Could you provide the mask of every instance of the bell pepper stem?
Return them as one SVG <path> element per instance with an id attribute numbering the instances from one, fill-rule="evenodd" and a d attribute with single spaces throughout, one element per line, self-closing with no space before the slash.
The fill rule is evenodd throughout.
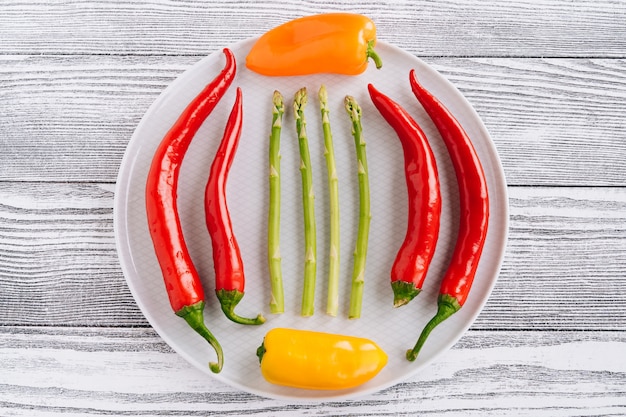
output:
<path id="1" fill-rule="evenodd" d="M 376 40 L 370 40 L 367 44 L 367 59 L 371 58 L 374 62 L 377 69 L 383 68 L 382 67 L 383 63 L 381 58 L 374 49 L 375 41 Z"/>
<path id="2" fill-rule="evenodd" d="M 412 282 L 408 282 L 399 280 L 391 283 L 392 288 L 394 295 L 394 307 L 399 307 L 405 305 L 418 295 L 421 291 L 421 289 L 416 287 Z"/>
<path id="3" fill-rule="evenodd" d="M 432 330 L 439 324 L 457 312 L 461 307 L 457 299 L 447 294 L 441 294 L 438 299 L 438 310 L 434 317 L 427 323 L 419 337 L 417 342 L 413 349 L 409 349 L 406 354 L 406 360 L 413 361 L 417 358 L 418 354 Z"/>
<path id="4" fill-rule="evenodd" d="M 259 360 L 259 362 L 262 362 L 263 357 L 266 351 L 264 344 L 263 342 L 257 349 L 256 354 Z"/>
<path id="5" fill-rule="evenodd" d="M 222 310 L 228 319 L 236 323 L 248 325 L 259 325 L 265 322 L 265 319 L 262 314 L 258 314 L 256 318 L 248 318 L 237 315 L 234 311 L 236 305 L 240 302 L 244 295 L 243 292 L 236 290 L 225 290 L 216 290 L 217 297 L 219 300 Z"/>
<path id="6" fill-rule="evenodd" d="M 217 355 L 217 362 L 209 362 L 209 367 L 213 373 L 219 373 L 223 366 L 223 354 L 222 347 L 212 333 L 209 331 L 204 322 L 203 312 L 205 303 L 201 301 L 194 304 L 186 306 L 175 312 L 175 314 L 185 319 L 189 326 L 204 338 L 214 349 Z"/>

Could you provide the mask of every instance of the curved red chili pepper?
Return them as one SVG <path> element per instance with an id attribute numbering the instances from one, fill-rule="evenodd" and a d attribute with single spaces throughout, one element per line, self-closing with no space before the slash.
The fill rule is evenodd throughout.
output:
<path id="1" fill-rule="evenodd" d="M 436 161 L 425 134 L 420 127 L 404 108 L 369 84 L 368 89 L 372 101 L 381 114 L 396 132 L 403 148 L 405 173 L 408 195 L 408 225 L 404 241 L 397 254 L 391 270 L 391 283 L 394 294 L 394 306 L 398 307 L 409 302 L 420 292 L 435 251 L 440 226 L 441 198 Z"/>
<path id="2" fill-rule="evenodd" d="M 418 82 L 415 71 L 411 70 L 409 76 L 410 84 L 414 94 L 435 124 L 449 152 L 458 183 L 460 206 L 460 220 L 458 236 L 451 261 L 441 283 L 438 300 L 438 311 L 425 327 L 413 349 L 407 352 L 407 359 L 414 360 L 429 334 L 436 326 L 460 309 L 466 300 L 472 285 L 482 252 L 487 234 L 489 214 L 489 202 L 487 184 L 482 166 L 471 140 L 458 121 L 444 105 Z"/>
<path id="3" fill-rule="evenodd" d="M 205 205 L 206 223 L 211 237 L 213 252 L 216 286 L 216 293 L 224 313 L 230 320 L 242 324 L 262 324 L 265 320 L 261 313 L 254 319 L 241 317 L 234 313 L 234 308 L 244 296 L 245 279 L 243 262 L 240 254 L 240 250 L 234 233 L 226 199 L 226 186 L 228 174 L 234 158 L 240 138 L 243 119 L 242 96 L 241 89 L 237 88 L 236 99 L 226 125 L 225 131 L 213 161 L 205 190 Z"/>
<path id="4" fill-rule="evenodd" d="M 205 303 L 205 297 L 200 278 L 189 254 L 183 235 L 176 202 L 179 172 L 186 152 L 195 134 L 223 96 L 233 81 L 236 71 L 236 62 L 232 51 L 226 48 L 223 50 L 226 60 L 225 67 L 188 105 L 161 141 L 155 153 L 148 173 L 146 187 L 146 206 L 149 229 L 155 251 L 162 273 L 171 306 L 177 315 L 183 317 L 190 326 L 210 343 L 216 352 L 218 361 L 208 364 L 215 374 L 221 371 L 223 364 L 223 353 L 220 344 L 204 324 L 203 312 Z"/>

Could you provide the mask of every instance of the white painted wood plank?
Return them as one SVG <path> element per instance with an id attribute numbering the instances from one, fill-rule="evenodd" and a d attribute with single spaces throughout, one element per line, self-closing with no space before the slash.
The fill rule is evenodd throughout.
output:
<path id="1" fill-rule="evenodd" d="M 510 191 L 511 211 L 510 237 L 501 275 L 485 308 L 474 324 L 474 329 L 508 329 L 527 330 L 538 329 L 607 330 L 626 331 L 626 293 L 615 290 L 626 286 L 626 188 L 512 187 Z M 120 326 L 147 325 L 128 290 L 117 259 L 112 223 L 113 186 L 106 184 L 0 183 L 0 295 L 0 325 L 69 325 Z"/>
<path id="2" fill-rule="evenodd" d="M 5 324 L 57 324 L 74 325 L 87 322 L 92 325 L 100 325 L 113 319 L 120 325 L 146 324 L 131 296 L 121 273 L 115 247 L 112 219 L 113 185 L 25 183 L 0 183 L 0 294 L 0 320 Z"/>
<path id="3" fill-rule="evenodd" d="M 80 0 L 76 1 L 60 0 L 41 2 L 27 2 L 16 0 L 4 0 L 0 7 L 0 50 L 13 54 L 84 54 L 199 55 L 242 39 L 258 36 L 274 26 L 300 16 L 331 11 L 349 11 L 368 15 L 376 22 L 380 38 L 391 42 L 421 56 L 585 56 L 622 57 L 626 46 L 626 4 L 617 0 L 592 1 L 534 0 L 494 2 L 456 0 L 438 1 L 387 1 L 365 0 L 354 3 L 285 0 L 268 2 L 244 1 L 221 2 L 198 0 L 175 2 L 165 0 L 103 1 Z"/>
<path id="4" fill-rule="evenodd" d="M 478 59 L 466 60 L 433 60 L 431 64 L 457 86 L 474 106 L 488 128 L 497 147 L 510 185 L 626 185 L 626 124 L 623 119 L 626 112 L 626 60 L 566 59 Z"/>
<path id="5" fill-rule="evenodd" d="M 124 57 L 112 60 L 107 57 L 85 57 L 49 56 L 44 58 L 28 56 L 0 57 L 0 94 L 3 99 L 0 133 L 3 143 L 1 178 L 5 180 L 41 180 L 114 182 L 126 146 L 135 128 L 150 105 L 172 80 L 198 59 L 183 58 L 183 62 L 150 58 Z"/>
<path id="6" fill-rule="evenodd" d="M 4 415 L 27 416 L 88 415 L 248 415 L 271 416 L 306 415 L 384 415 L 497 416 L 528 415 L 539 416 L 620 415 L 626 413 L 626 362 L 620 359 L 626 346 L 624 332 L 506 332 L 470 331 L 453 348 L 416 376 L 384 391 L 359 399 L 334 403 L 296 403 L 261 398 L 242 392 L 216 381 L 188 364 L 149 329 L 0 327 L 0 413 Z"/>
<path id="7" fill-rule="evenodd" d="M 485 122 L 501 155 L 509 185 L 626 185 L 626 125 L 623 121 L 626 105 L 626 59 L 467 59 L 429 58 L 428 62 L 450 79 L 469 99 Z M 0 158 L 0 180 L 114 182 L 127 144 L 137 124 L 150 105 L 170 82 L 201 57 L 19 56 L 0 56 L 0 95 L 3 101 L 0 137 L 4 145 Z"/>
<path id="8" fill-rule="evenodd" d="M 510 189 L 510 237 L 500 278 L 485 308 L 475 324 L 478 329 L 584 329 L 586 328 L 626 331 L 626 292 L 621 290 L 626 287 L 626 188 L 589 188 L 515 187 Z"/>

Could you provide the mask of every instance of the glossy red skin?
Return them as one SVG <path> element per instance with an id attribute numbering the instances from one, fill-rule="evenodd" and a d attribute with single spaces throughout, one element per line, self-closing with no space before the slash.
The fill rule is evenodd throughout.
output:
<path id="1" fill-rule="evenodd" d="M 409 77 L 411 87 L 414 94 L 435 124 L 448 150 L 455 172 L 458 184 L 460 203 L 460 222 L 458 235 L 451 261 L 440 286 L 440 296 L 447 295 L 457 300 L 459 307 L 465 303 L 473 282 L 486 239 L 489 216 L 489 200 L 486 179 L 480 160 L 470 139 L 465 131 L 458 121 L 444 105 L 418 82 L 415 71 L 411 70 Z"/>
<path id="2" fill-rule="evenodd" d="M 235 102 L 227 123 L 223 138 L 218 148 L 210 170 L 209 178 L 205 190 L 205 204 L 206 222 L 212 242 L 216 285 L 216 291 L 222 290 L 244 292 L 245 282 L 244 267 L 237 240 L 234 233 L 226 199 L 226 187 L 228 175 L 239 143 L 243 119 L 241 89 L 237 87 L 237 93 Z"/>
<path id="3" fill-rule="evenodd" d="M 435 158 L 426 136 L 420 127 L 404 108 L 369 84 L 368 89 L 373 103 L 383 117 L 397 133 L 403 148 L 406 180 L 408 195 L 408 223 L 405 238 L 396 256 L 391 272 L 391 282 L 402 281 L 413 284 L 416 289 L 421 289 L 434 254 L 440 228 L 441 198 L 438 173 Z"/>
<path id="4" fill-rule="evenodd" d="M 225 67 L 188 105 L 162 140 L 155 153 L 148 173 L 146 187 L 146 205 L 149 230 L 163 277 L 171 306 L 175 312 L 204 300 L 205 296 L 199 275 L 193 263 L 183 236 L 176 200 L 180 168 L 187 150 L 197 131 L 223 96 L 233 81 L 236 71 L 235 57 L 229 49 L 223 49 L 226 60 Z"/>

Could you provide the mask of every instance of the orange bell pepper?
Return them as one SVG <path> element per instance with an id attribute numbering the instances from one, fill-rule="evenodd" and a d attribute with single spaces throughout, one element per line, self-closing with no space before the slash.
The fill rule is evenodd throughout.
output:
<path id="1" fill-rule="evenodd" d="M 318 73 L 332 73 L 348 75 L 356 75 L 364 72 L 368 64 L 368 59 L 372 58 L 377 68 L 382 67 L 382 61 L 373 48 L 376 43 L 376 28 L 372 20 L 363 15 L 347 13 L 326 13 L 295 19 L 274 28 L 262 35 L 252 47 L 246 59 L 247 68 L 262 75 L 273 76 L 281 76 L 304 75 Z"/>

